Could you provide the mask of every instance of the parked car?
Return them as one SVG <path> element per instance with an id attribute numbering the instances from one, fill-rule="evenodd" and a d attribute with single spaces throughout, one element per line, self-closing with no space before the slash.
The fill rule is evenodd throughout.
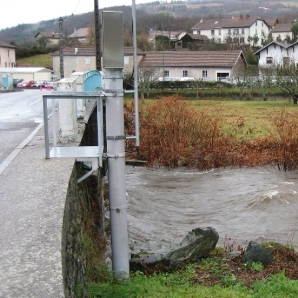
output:
<path id="1" fill-rule="evenodd" d="M 17 87 L 25 88 L 32 87 L 32 85 L 36 82 L 32 80 L 28 81 L 23 81 L 17 84 Z"/>
<path id="2" fill-rule="evenodd" d="M 20 83 L 24 81 L 23 79 L 13 79 L 13 87 L 17 87 L 18 83 Z"/>
<path id="3" fill-rule="evenodd" d="M 48 89 L 52 89 L 56 90 L 57 88 L 57 82 L 46 82 L 46 83 L 44 88 Z"/>
<path id="4" fill-rule="evenodd" d="M 36 81 L 32 86 L 32 87 L 37 88 L 44 88 L 45 86 L 45 85 L 49 82 L 45 81 L 39 80 L 41 81 Z"/>

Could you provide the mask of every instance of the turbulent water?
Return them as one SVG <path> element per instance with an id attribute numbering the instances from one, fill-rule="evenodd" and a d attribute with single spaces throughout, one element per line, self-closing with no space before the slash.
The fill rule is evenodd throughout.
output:
<path id="1" fill-rule="evenodd" d="M 188 232 L 197 227 L 214 227 L 220 235 L 218 246 L 230 248 L 232 245 L 245 247 L 248 241 L 252 240 L 263 241 L 275 241 L 285 244 L 293 245 L 298 249 L 298 172 L 279 172 L 269 168 L 218 169 L 206 172 L 184 169 L 173 170 L 161 169 L 152 169 L 127 166 L 126 179 L 128 214 L 128 222 L 130 249 L 134 251 L 150 251 L 168 248 L 179 243 Z"/>

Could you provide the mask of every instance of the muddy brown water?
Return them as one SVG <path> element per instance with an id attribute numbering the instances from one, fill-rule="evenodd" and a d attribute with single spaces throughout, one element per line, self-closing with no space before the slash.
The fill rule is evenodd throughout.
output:
<path id="1" fill-rule="evenodd" d="M 126 166 L 126 180 L 128 215 L 129 244 L 132 252 L 141 251 L 152 251 L 171 248 L 180 242 L 188 232 L 197 227 L 214 227 L 219 234 L 220 238 L 217 246 L 229 248 L 240 246 L 245 247 L 250 240 L 255 240 L 259 242 L 274 241 L 295 246 L 296 251 L 298 247 L 298 171 L 286 172 L 280 172 L 272 168 L 256 168 L 218 169 L 207 171 L 201 171 L 185 169 L 176 169 L 170 170 L 162 168 L 153 169 L 142 167 Z"/>

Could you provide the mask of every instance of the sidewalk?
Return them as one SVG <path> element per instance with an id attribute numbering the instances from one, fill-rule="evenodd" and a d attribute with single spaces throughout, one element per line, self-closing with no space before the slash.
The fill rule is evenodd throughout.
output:
<path id="1" fill-rule="evenodd" d="M 45 159 L 44 130 L 42 126 L 29 142 L 0 174 L 0 272 L 0 298 L 7 298 L 27 298 L 31 297 L 44 298 L 58 298 L 63 297 L 63 287 L 61 257 L 61 235 L 65 198 L 67 193 L 68 183 L 75 160 L 70 158 L 60 159 Z"/>

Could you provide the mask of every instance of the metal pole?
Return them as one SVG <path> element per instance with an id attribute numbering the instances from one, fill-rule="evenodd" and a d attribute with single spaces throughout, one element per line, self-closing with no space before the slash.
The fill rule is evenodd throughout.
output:
<path id="1" fill-rule="evenodd" d="M 49 130 L 48 123 L 47 106 L 47 97 L 45 96 L 43 96 L 43 107 L 44 125 L 45 142 L 46 158 L 47 159 L 51 158 L 50 157 L 49 146 Z"/>
<path id="2" fill-rule="evenodd" d="M 59 48 L 60 64 L 60 79 L 63 79 L 64 77 L 64 67 L 63 50 L 63 44 L 62 40 L 63 28 L 63 19 L 61 16 L 59 19 Z"/>
<path id="3" fill-rule="evenodd" d="M 101 56 L 100 37 L 100 32 L 99 15 L 98 0 L 94 0 L 94 17 L 95 35 L 95 41 L 96 59 L 96 70 L 101 71 Z"/>
<path id="4" fill-rule="evenodd" d="M 137 50 L 136 29 L 136 17 L 135 0 L 132 0 L 132 10 L 133 30 L 133 54 L 134 74 L 134 100 L 135 120 L 135 131 L 136 141 L 136 145 L 138 148 L 140 143 L 139 136 L 139 120 L 138 91 L 138 71 Z"/>
<path id="5" fill-rule="evenodd" d="M 109 195 L 110 205 L 111 234 L 112 250 L 112 265 L 115 275 L 124 279 L 128 279 L 129 269 L 129 260 L 128 240 L 127 217 L 126 190 L 125 173 L 125 146 L 124 123 L 123 96 L 123 69 L 109 69 L 105 68 L 106 104 L 106 130 L 108 166 Z"/>

